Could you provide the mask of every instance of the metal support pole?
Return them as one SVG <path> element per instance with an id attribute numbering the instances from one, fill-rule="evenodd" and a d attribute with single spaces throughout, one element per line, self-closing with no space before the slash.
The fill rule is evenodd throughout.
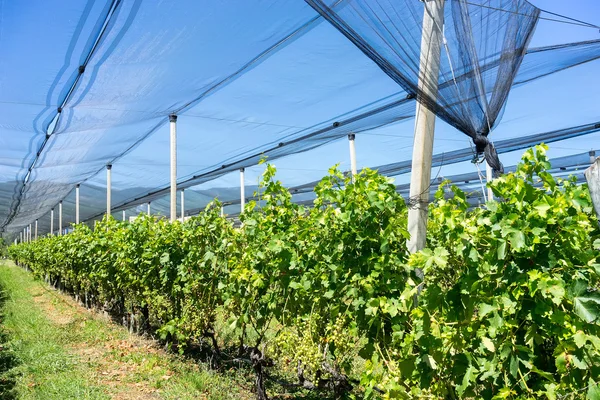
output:
<path id="1" fill-rule="evenodd" d="M 23 243 L 23 232 L 20 232 L 20 238 L 19 236 L 20 243 Z"/>
<path id="2" fill-rule="evenodd" d="M 488 183 L 492 182 L 493 178 L 493 172 L 491 167 L 487 161 L 486 162 L 486 182 Z M 494 200 L 493 190 L 489 187 L 487 187 L 487 200 L 490 201 Z"/>
<path id="3" fill-rule="evenodd" d="M 51 209 L 50 220 L 51 218 L 50 225 L 50 235 L 53 235 L 54 227 L 54 208 Z"/>
<path id="4" fill-rule="evenodd" d="M 150 215 L 151 215 L 151 204 L 149 201 L 147 204 L 147 214 Z"/>
<path id="5" fill-rule="evenodd" d="M 58 234 L 59 236 L 62 235 L 63 231 L 62 233 L 62 199 L 59 203 L 59 229 Z"/>
<path id="6" fill-rule="evenodd" d="M 35 223 L 35 240 L 39 239 L 38 238 L 38 221 L 36 218 Z"/>
<path id="7" fill-rule="evenodd" d="M 221 206 L 220 212 L 220 216 L 223 217 L 224 217 L 224 206 Z"/>
<path id="8" fill-rule="evenodd" d="M 416 111 L 415 134 L 414 138 L 410 190 L 410 205 L 408 215 L 408 229 L 410 236 L 408 243 L 408 251 L 414 253 L 424 248 L 426 243 L 427 218 L 429 197 L 434 133 L 436 115 L 424 105 L 423 102 L 437 100 L 441 50 L 444 20 L 444 0 L 425 0 L 421 46 L 418 88 L 423 96 L 422 100 L 417 96 L 418 101 Z"/>
<path id="9" fill-rule="evenodd" d="M 355 145 L 355 134 L 353 133 L 348 135 L 349 142 L 350 158 L 351 165 L 352 181 L 353 182 L 355 181 L 355 177 L 357 174 L 356 150 Z"/>
<path id="10" fill-rule="evenodd" d="M 245 169 L 241 167 L 240 172 L 240 213 L 244 213 L 245 203 L 245 176 L 244 178 L 245 173 Z"/>
<path id="11" fill-rule="evenodd" d="M 108 164 L 106 167 L 107 171 L 107 182 L 106 187 L 107 193 L 106 191 L 107 209 L 106 207 L 107 211 L 106 213 L 108 218 L 111 214 L 111 173 L 112 165 Z"/>
<path id="12" fill-rule="evenodd" d="M 178 218 L 176 216 L 177 212 L 176 208 L 177 194 L 177 153 L 176 126 L 177 116 L 173 114 L 169 115 L 170 127 L 170 221 L 173 222 Z"/>
<path id="13" fill-rule="evenodd" d="M 185 197 L 184 193 L 184 189 L 182 189 L 181 192 L 181 222 L 183 223 L 185 220 L 185 208 L 184 197 Z"/>
<path id="14" fill-rule="evenodd" d="M 79 209 L 80 201 L 80 186 L 81 185 L 77 184 L 75 190 L 75 223 L 79 225 L 80 219 L 80 207 Z"/>
<path id="15" fill-rule="evenodd" d="M 124 209 L 122 212 L 122 221 L 125 221 L 126 219 L 126 213 Z"/>
<path id="16" fill-rule="evenodd" d="M 32 237 L 33 233 L 32 224 L 30 224 L 28 228 L 28 241 L 31 242 L 32 242 Z"/>

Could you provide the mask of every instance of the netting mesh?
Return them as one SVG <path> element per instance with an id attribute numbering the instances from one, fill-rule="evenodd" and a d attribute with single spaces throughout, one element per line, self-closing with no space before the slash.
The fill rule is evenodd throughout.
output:
<path id="1" fill-rule="evenodd" d="M 493 0 L 485 7 L 462 0 L 452 0 L 444 7 L 444 0 L 420 2 L 411 0 L 339 1 L 305 0 L 354 43 L 388 75 L 410 94 L 441 118 L 472 138 L 479 153 L 486 151 L 486 158 L 496 170 L 501 170 L 501 165 L 486 138 L 498 120 L 536 25 L 540 10 L 524 0 Z M 423 58 L 421 52 L 424 45 L 431 46 L 433 57 Z"/>
<path id="2" fill-rule="evenodd" d="M 183 188 L 190 187 L 219 178 L 240 168 L 255 165 L 263 156 L 272 161 L 291 154 L 308 151 L 336 140 L 344 139 L 350 133 L 368 132 L 379 127 L 413 120 L 415 109 L 415 100 L 402 91 L 348 113 L 337 116 L 313 127 L 305 129 L 280 137 L 274 142 L 268 142 L 261 146 L 249 149 L 224 159 L 220 158 L 224 163 L 214 164 L 202 170 L 197 170 L 192 174 L 182 177 L 179 182 L 179 187 Z M 518 87 L 566 68 L 597 59 L 600 55 L 600 40 L 578 44 L 571 44 L 530 50 L 525 57 L 521 69 L 516 78 L 513 87 Z M 116 204 L 119 209 L 129 207 L 137 203 L 151 201 L 168 193 L 168 182 L 164 180 L 162 188 L 152 190 L 140 188 L 136 196 L 127 197 L 117 196 L 119 200 Z M 530 146 L 545 139 L 554 140 L 560 139 L 564 133 L 564 139 L 569 138 L 570 127 L 563 130 L 558 130 L 549 137 L 544 133 L 535 136 L 535 140 L 528 142 Z M 148 149 L 143 146 L 135 152 L 148 155 Z M 470 148 L 465 150 L 466 157 L 473 158 L 474 154 Z M 410 170 L 411 162 L 407 160 L 400 163 Z M 157 168 L 167 169 L 167 160 Z M 454 160 L 449 155 L 445 161 L 449 163 Z M 166 136 L 162 144 L 167 145 Z M 101 216 L 101 212 L 93 217 Z M 588 124 L 584 127 L 595 126 Z M 578 130 L 579 126 L 571 129 Z M 446 82 L 440 86 L 450 84 Z"/>
<path id="3" fill-rule="evenodd" d="M 539 12 L 526 1 L 510 0 L 475 1 L 447 0 L 441 30 L 439 80 L 425 83 L 438 89 L 434 100 L 418 85 L 424 4 L 416 0 L 387 1 L 381 0 L 310 1 L 311 5 L 298 0 L 212 3 L 194 2 L 90 1 L 72 4 L 51 0 L 29 9 L 26 17 L 17 3 L 4 5 L 0 47 L 5 50 L 0 66 L 0 231 L 17 232 L 37 218 L 45 230 L 50 210 L 63 200 L 64 226 L 74 221 L 74 186 L 81 183 L 81 220 L 102 216 L 105 208 L 105 164 L 113 164 L 113 202 L 116 211 L 127 210 L 126 217 L 144 211 L 149 200 L 154 212 L 167 213 L 168 163 L 168 114 L 178 112 L 178 186 L 186 189 L 186 210 L 200 209 L 215 196 L 231 203 L 239 202 L 239 168 L 253 166 L 263 157 L 292 169 L 282 172 L 290 186 L 313 181 L 327 169 L 297 165 L 348 150 L 344 140 L 350 132 L 369 139 L 372 156 L 363 166 L 403 165 L 409 157 L 416 99 L 432 108 L 450 127 L 438 123 L 435 147 L 446 154 L 444 164 L 450 163 L 449 151 L 465 150 L 465 159 L 473 156 L 465 136 L 456 134 L 454 127 L 474 139 L 488 135 L 491 128 L 497 128 L 496 144 L 506 137 L 499 123 L 509 90 L 600 58 L 600 41 L 592 40 L 527 49 Z M 593 132 L 586 123 L 600 119 L 589 115 L 575 114 L 551 136 L 557 140 L 572 137 L 570 128 Z M 250 196 L 260 169 L 250 168 L 247 192 Z M 545 96 L 557 102 L 566 89 Z M 549 139 L 548 130 L 531 128 L 530 132 L 546 131 L 536 139 Z M 387 174 L 400 173 L 392 167 Z M 339 161 L 332 157 L 327 166 Z"/>

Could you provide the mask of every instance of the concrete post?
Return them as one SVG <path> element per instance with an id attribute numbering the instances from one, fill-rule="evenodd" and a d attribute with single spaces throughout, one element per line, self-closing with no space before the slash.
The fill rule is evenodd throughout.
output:
<path id="1" fill-rule="evenodd" d="M 111 174 L 112 164 L 111 166 L 110 164 L 106 166 L 107 174 L 106 194 L 106 198 L 107 204 L 106 210 L 107 217 L 110 217 L 111 213 Z"/>
<path id="2" fill-rule="evenodd" d="M 182 223 L 185 222 L 185 200 L 184 189 L 182 189 L 181 192 L 181 221 Z"/>
<path id="3" fill-rule="evenodd" d="M 240 172 L 240 213 L 244 213 L 245 203 L 245 169 L 241 167 Z"/>
<path id="4" fill-rule="evenodd" d="M 357 173 L 356 149 L 355 146 L 355 134 L 353 133 L 348 135 L 349 143 L 350 156 L 351 166 L 352 182 L 356 181 L 355 180 L 355 177 Z"/>
<path id="5" fill-rule="evenodd" d="M 79 225 L 80 219 L 80 207 L 79 209 L 80 203 L 80 186 L 81 185 L 77 184 L 75 190 L 75 223 Z"/>
<path id="6" fill-rule="evenodd" d="M 63 232 L 62 231 L 62 199 L 59 203 L 59 226 L 58 235 L 61 236 Z"/>
<path id="7" fill-rule="evenodd" d="M 176 217 L 177 211 L 176 202 L 177 200 L 177 142 L 176 138 L 177 134 L 176 124 L 177 120 L 177 116 L 173 114 L 169 115 L 170 127 L 170 221 L 173 222 L 178 218 Z"/>
<path id="8" fill-rule="evenodd" d="M 413 253 L 425 248 L 429 196 L 434 135 L 435 127 L 435 113 L 429 110 L 419 98 L 417 103 L 410 189 L 410 206 L 408 214 L 408 230 L 411 236 L 408 242 L 408 250 Z M 419 91 L 429 99 L 437 100 L 441 50 L 444 20 L 444 0 L 425 0 L 421 46 L 419 80 L 418 85 Z"/>
<path id="9" fill-rule="evenodd" d="M 492 182 L 493 178 L 493 172 L 491 167 L 487 161 L 486 162 L 486 182 L 488 183 Z M 490 201 L 494 200 L 494 197 L 492 189 L 488 187 L 487 190 L 487 200 Z"/>

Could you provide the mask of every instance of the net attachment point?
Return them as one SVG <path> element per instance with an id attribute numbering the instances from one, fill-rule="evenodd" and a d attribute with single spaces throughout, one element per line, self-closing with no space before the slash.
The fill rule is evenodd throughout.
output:
<path id="1" fill-rule="evenodd" d="M 84 73 L 86 68 L 85 65 L 80 65 L 78 68 L 78 70 L 79 74 L 83 74 Z"/>
<path id="2" fill-rule="evenodd" d="M 177 115 L 173 114 L 170 114 L 169 117 L 169 121 L 172 122 L 176 122 L 177 120 Z"/>

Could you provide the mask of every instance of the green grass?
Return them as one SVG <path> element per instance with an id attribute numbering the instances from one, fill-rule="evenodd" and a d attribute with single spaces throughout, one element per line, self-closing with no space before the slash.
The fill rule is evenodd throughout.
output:
<path id="1" fill-rule="evenodd" d="M 162 351 L 148 341 L 144 341 L 129 334 L 126 329 L 80 307 L 67 297 L 50 289 L 27 272 L 9 262 L 0 261 L 0 364 L 0 399 L 111 399 L 153 398 L 176 399 L 253 399 L 249 377 L 236 371 L 221 373 L 214 372 L 199 364 Z"/>

